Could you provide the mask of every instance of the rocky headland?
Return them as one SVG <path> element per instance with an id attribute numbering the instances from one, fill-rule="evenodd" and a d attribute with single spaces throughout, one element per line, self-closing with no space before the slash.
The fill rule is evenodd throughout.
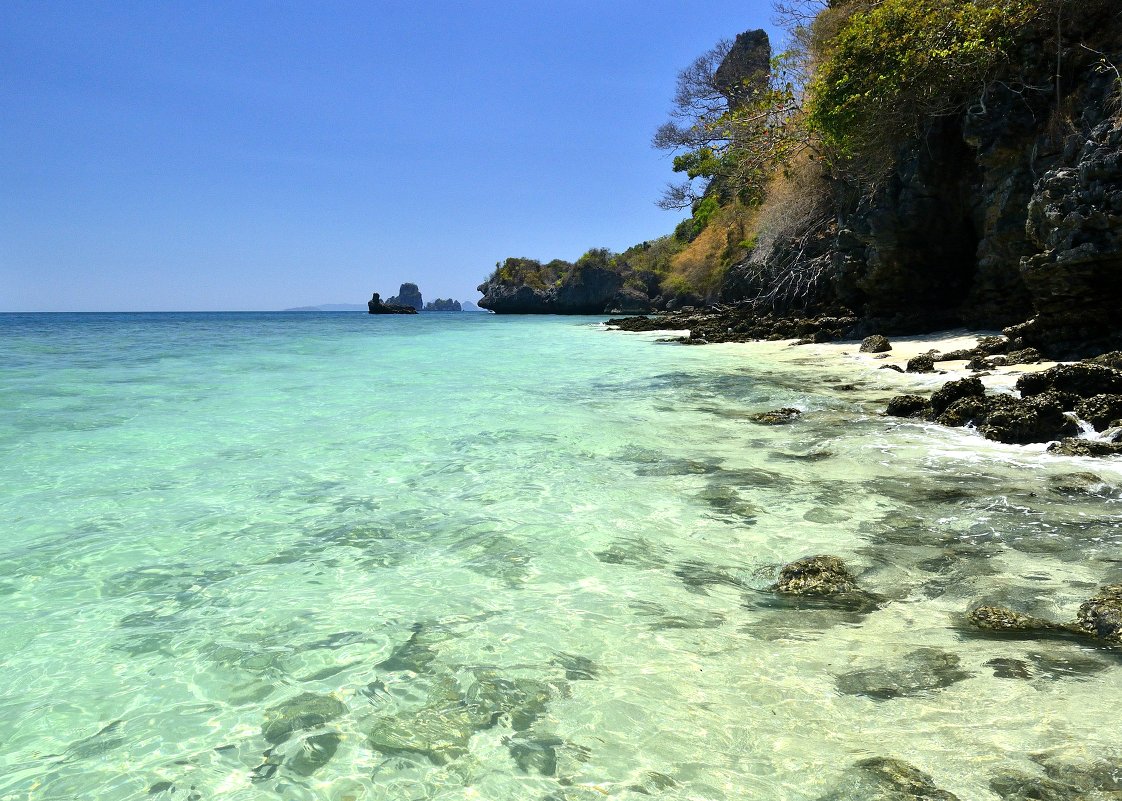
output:
<path id="1" fill-rule="evenodd" d="M 504 314 L 641 314 L 673 312 L 666 320 L 617 323 L 626 328 L 688 329 L 690 343 L 785 338 L 823 340 L 922 333 L 956 327 L 1006 331 L 1009 340 L 1049 358 L 1074 359 L 1122 349 L 1122 91 L 1122 12 L 1113 3 L 1094 1 L 1064 10 L 1059 30 L 1044 3 L 1008 29 L 1012 49 L 993 55 L 992 67 L 976 87 L 955 83 L 955 62 L 928 66 L 932 92 L 946 93 L 938 115 L 914 100 L 915 88 L 899 77 L 897 107 L 884 109 L 880 125 L 840 129 L 850 151 L 865 156 L 806 158 L 809 132 L 791 131 L 793 146 L 771 162 L 777 178 L 722 169 L 755 142 L 738 132 L 739 114 L 771 100 L 783 72 L 769 72 L 770 43 L 763 31 L 749 31 L 684 72 L 678 85 L 707 68 L 718 116 L 690 121 L 728 126 L 729 146 L 712 144 L 690 151 L 689 127 L 673 120 L 655 136 L 655 145 L 676 147 L 675 168 L 708 183 L 685 204 L 692 214 L 674 234 L 615 254 L 594 248 L 575 262 L 508 259 L 480 286 L 483 307 Z M 836 101 L 825 81 L 834 62 L 843 63 L 849 40 L 819 33 L 820 41 L 808 45 L 825 75 L 808 83 L 810 114 L 836 123 Z M 819 16 L 822 30 L 849 27 L 854 38 L 876 28 L 878 12 L 851 1 L 831 3 Z M 829 153 L 830 140 L 812 141 L 818 153 Z"/>

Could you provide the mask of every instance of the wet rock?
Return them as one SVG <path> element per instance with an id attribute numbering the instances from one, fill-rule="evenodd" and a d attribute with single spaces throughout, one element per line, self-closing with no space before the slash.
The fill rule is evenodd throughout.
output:
<path id="1" fill-rule="evenodd" d="M 856 580 L 839 556 L 819 555 L 799 559 L 782 567 L 777 581 L 770 588 L 773 592 L 789 594 L 827 596 L 853 592 L 859 590 Z"/>
<path id="2" fill-rule="evenodd" d="M 970 360 L 976 358 L 984 358 L 985 354 L 977 348 L 971 349 L 962 349 L 950 351 L 942 354 L 938 357 L 937 361 L 949 361 Z"/>
<path id="3" fill-rule="evenodd" d="M 848 771 L 840 784 L 818 801 L 959 801 L 956 795 L 938 788 L 930 776 L 907 762 L 887 757 L 875 757 L 859 761 Z"/>
<path id="4" fill-rule="evenodd" d="M 1122 394 L 1100 394 L 1079 401 L 1075 407 L 1075 411 L 1079 418 L 1091 424 L 1096 430 L 1101 432 L 1112 426 L 1115 421 L 1122 419 Z"/>
<path id="5" fill-rule="evenodd" d="M 906 394 L 893 397 L 889 402 L 886 411 L 887 416 L 902 417 L 926 417 L 930 411 L 931 405 L 928 400 L 918 395 Z"/>
<path id="6" fill-rule="evenodd" d="M 882 365 L 877 369 L 883 369 L 892 370 L 900 373 L 904 373 L 904 369 L 894 364 L 885 364 L 887 365 Z"/>
<path id="7" fill-rule="evenodd" d="M 985 397 L 968 397 L 957 400 L 941 414 L 936 418 L 936 422 L 946 426 L 961 427 L 968 425 L 975 425 L 986 419 L 990 407 Z"/>
<path id="8" fill-rule="evenodd" d="M 984 421 L 979 421 L 979 430 L 985 438 L 1009 444 L 1025 444 L 1055 440 L 1078 433 L 1078 424 L 1065 413 L 1063 397 L 1053 392 L 1046 393 L 1020 400 L 1007 395 L 989 396 L 987 413 Z"/>
<path id="9" fill-rule="evenodd" d="M 1106 585 L 1093 597 L 1082 604 L 1078 611 L 1076 623 L 1079 629 L 1101 640 L 1122 644 L 1122 585 Z"/>
<path id="10" fill-rule="evenodd" d="M 1116 442 L 1105 442 L 1069 437 L 1049 445 L 1048 452 L 1060 455 L 1082 457 L 1101 457 L 1122 455 L 1122 443 Z"/>
<path id="11" fill-rule="evenodd" d="M 305 692 L 266 710 L 262 730 L 262 734 L 267 741 L 275 744 L 283 742 L 294 732 L 314 728 L 336 719 L 346 713 L 347 708 L 341 701 L 331 695 L 319 695 Z"/>
<path id="12" fill-rule="evenodd" d="M 918 648 L 904 656 L 899 663 L 888 663 L 873 668 L 846 673 L 836 677 L 836 685 L 843 694 L 867 696 L 877 701 L 916 695 L 948 687 L 971 676 L 970 672 L 960 669 L 960 660 L 957 655 L 935 648 Z"/>
<path id="13" fill-rule="evenodd" d="M 974 371 L 986 371 L 994 369 L 995 365 L 993 361 L 982 356 L 977 356 L 970 359 L 967 364 L 967 369 Z"/>
<path id="14" fill-rule="evenodd" d="M 1081 362 L 1072 364 L 1063 364 L 1038 373 L 1026 373 L 1017 380 L 1016 389 L 1025 397 L 1037 396 L 1050 390 L 1070 393 L 1086 399 L 1103 394 L 1122 394 L 1122 371 L 1099 364 Z"/>
<path id="15" fill-rule="evenodd" d="M 985 355 L 990 356 L 1007 353 L 1009 346 L 1009 341 L 1007 337 L 1001 336 L 985 336 L 979 338 L 976 349 Z"/>
<path id="16" fill-rule="evenodd" d="M 931 373 L 935 372 L 935 356 L 931 354 L 921 354 L 908 360 L 906 370 L 909 373 Z"/>
<path id="17" fill-rule="evenodd" d="M 985 396 L 985 388 L 980 379 L 976 377 L 970 377 L 946 383 L 932 395 L 930 403 L 931 411 L 934 415 L 940 415 L 957 401 L 966 398 L 980 398 Z"/>
<path id="18" fill-rule="evenodd" d="M 783 408 L 749 415 L 748 419 L 752 422 L 764 425 L 781 425 L 790 423 L 797 419 L 801 414 L 801 410 L 795 408 L 787 407 Z"/>
<path id="19" fill-rule="evenodd" d="M 884 353 L 892 350 L 892 346 L 886 336 L 880 335 L 871 335 L 863 340 L 860 346 L 860 352 L 869 353 Z"/>

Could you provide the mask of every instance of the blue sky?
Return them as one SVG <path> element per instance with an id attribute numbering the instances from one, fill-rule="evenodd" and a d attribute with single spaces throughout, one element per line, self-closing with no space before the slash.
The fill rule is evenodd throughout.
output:
<path id="1" fill-rule="evenodd" d="M 273 309 L 332 302 L 364 302 L 374 290 L 391 295 L 402 281 L 416 281 L 426 296 L 476 300 L 475 288 L 505 256 L 574 259 L 590 247 L 623 248 L 670 231 L 683 214 L 659 210 L 653 203 L 672 174 L 669 156 L 648 146 L 653 130 L 666 118 L 677 72 L 720 39 L 754 27 L 772 28 L 770 0 L 690 2 L 317 2 L 4 2 L 0 3 L 0 311 Z"/>

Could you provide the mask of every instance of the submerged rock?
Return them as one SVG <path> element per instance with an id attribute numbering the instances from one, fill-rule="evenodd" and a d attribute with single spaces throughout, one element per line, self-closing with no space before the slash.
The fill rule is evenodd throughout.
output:
<path id="1" fill-rule="evenodd" d="M 480 723 L 465 706 L 459 705 L 432 704 L 410 714 L 403 716 L 386 717 L 379 720 L 368 733 L 367 742 L 372 749 L 387 756 L 415 755 L 423 757 L 435 765 L 444 765 L 467 754 L 470 740 Z"/>
<path id="2" fill-rule="evenodd" d="M 294 732 L 314 728 L 336 719 L 346 713 L 347 708 L 339 699 L 329 695 L 319 695 L 305 692 L 266 710 L 262 730 L 263 737 L 272 744 L 282 743 Z"/>
<path id="3" fill-rule="evenodd" d="M 801 410 L 795 408 L 788 407 L 749 415 L 748 419 L 754 423 L 766 425 L 781 425 L 791 423 L 801 415 Z"/>
<path id="4" fill-rule="evenodd" d="M 961 670 L 959 656 L 940 649 L 926 647 L 917 649 L 905 655 L 899 663 L 889 663 L 869 669 L 855 671 L 837 676 L 836 685 L 841 693 L 853 695 L 862 695 L 878 700 L 884 700 L 915 695 L 947 687 L 972 676 L 970 672 Z"/>
<path id="5" fill-rule="evenodd" d="M 291 758 L 287 764 L 293 771 L 302 776 L 310 776 L 323 767 L 334 757 L 342 738 L 338 733 L 330 732 L 308 737 L 302 742 L 300 750 Z"/>
<path id="6" fill-rule="evenodd" d="M 901 760 L 884 757 L 875 757 L 859 761 L 847 772 L 842 782 L 818 801 L 958 801 L 958 797 L 947 791 L 939 789 L 929 775 L 910 764 Z"/>
<path id="7" fill-rule="evenodd" d="M 966 618 L 973 627 L 989 632 L 1033 636 L 1061 635 L 1069 637 L 1073 635 L 1088 639 L 1098 644 L 1122 644 L 1122 584 L 1113 584 L 1102 587 L 1097 594 L 1083 603 L 1079 608 L 1076 620 L 1068 625 L 1033 617 L 1004 607 L 984 606 L 973 610 Z"/>
<path id="8" fill-rule="evenodd" d="M 829 596 L 860 591 L 855 579 L 839 556 L 818 555 L 799 559 L 782 567 L 777 581 L 770 588 L 773 592 L 800 595 Z"/>
<path id="9" fill-rule="evenodd" d="M 871 335 L 863 340 L 860 347 L 860 352 L 869 353 L 884 353 L 892 350 L 892 346 L 886 336 L 880 335 Z"/>
<path id="10" fill-rule="evenodd" d="M 1004 607 L 992 606 L 982 606 L 971 611 L 967 617 L 968 622 L 976 628 L 986 631 L 997 633 L 1012 633 L 1043 632 L 1055 630 L 1062 628 L 1049 621 L 1024 614 Z"/>

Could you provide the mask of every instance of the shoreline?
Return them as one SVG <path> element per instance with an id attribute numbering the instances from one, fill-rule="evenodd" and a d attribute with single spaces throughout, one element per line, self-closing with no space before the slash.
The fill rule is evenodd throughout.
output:
<path id="1" fill-rule="evenodd" d="M 920 421 L 946 429 L 957 428 L 975 432 L 989 441 L 1100 463 L 1122 465 L 1122 440 L 1122 423 L 1118 419 L 1122 397 L 1117 389 L 1086 391 L 1065 386 L 1064 368 L 1092 370 L 1119 375 L 1119 371 L 1081 361 L 1040 359 L 1026 363 L 992 365 L 984 369 L 970 368 L 970 359 L 939 360 L 940 354 L 983 349 L 983 340 L 1001 337 L 1000 332 L 958 328 L 888 339 L 890 350 L 878 353 L 861 351 L 863 340 L 854 339 L 820 342 L 792 339 L 744 340 L 704 344 L 711 346 L 743 347 L 780 356 L 788 352 L 804 363 L 817 363 L 826 368 L 843 364 L 855 368 L 884 395 L 895 393 L 895 397 L 880 399 L 877 412 L 892 419 Z M 699 344 L 687 328 L 658 330 L 647 328 L 642 333 L 658 335 L 656 342 Z M 908 361 L 925 355 L 934 357 L 933 369 L 908 372 Z M 1037 380 L 1041 387 L 1019 390 L 1017 384 L 1023 377 L 1053 371 Z M 1095 401 L 1114 405 L 1109 424 L 1096 417 Z M 606 323 L 607 330 L 627 330 Z"/>

